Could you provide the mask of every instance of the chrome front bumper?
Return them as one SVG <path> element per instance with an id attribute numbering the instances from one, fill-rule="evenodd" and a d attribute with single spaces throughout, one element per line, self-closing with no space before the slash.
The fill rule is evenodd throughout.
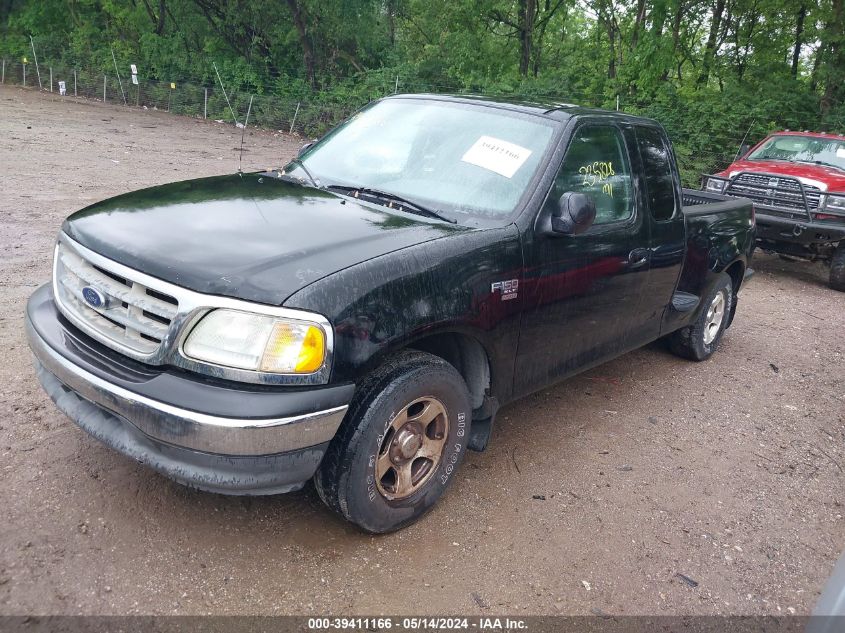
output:
<path id="1" fill-rule="evenodd" d="M 145 397 L 108 382 L 76 366 L 48 346 L 35 330 L 31 322 L 27 318 L 26 331 L 31 349 L 43 367 L 57 378 L 60 382 L 86 400 L 113 413 L 130 422 L 146 435 L 163 442 L 199 451 L 231 455 L 260 455 L 287 452 L 327 442 L 333 437 L 347 410 L 347 405 L 296 416 L 258 419 L 242 418 L 225 418 L 183 409 Z"/>
<path id="2" fill-rule="evenodd" d="M 49 287 L 40 288 L 29 301 L 25 326 L 40 382 L 57 406 L 84 430 L 111 447 L 183 483 L 208 490 L 241 494 L 265 494 L 295 489 L 312 475 L 347 411 L 353 385 L 309 390 L 270 390 L 247 386 L 244 390 L 176 372 L 170 374 L 160 369 L 149 375 L 133 375 L 131 370 L 121 365 L 112 352 L 102 352 L 59 317 Z M 278 472 L 288 466 L 291 472 Z M 278 410 L 287 414 L 272 415 Z M 189 406 L 179 406 L 180 400 Z"/>

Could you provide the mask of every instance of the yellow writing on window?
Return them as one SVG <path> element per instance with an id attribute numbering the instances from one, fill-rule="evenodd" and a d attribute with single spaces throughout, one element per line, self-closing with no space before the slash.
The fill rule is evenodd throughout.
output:
<path id="1" fill-rule="evenodd" d="M 594 187 L 601 184 L 601 191 L 608 196 L 613 197 L 613 185 L 610 178 L 616 174 L 611 161 L 605 162 L 595 161 L 595 162 L 581 166 L 577 172 L 583 176 L 582 186 L 587 187 Z"/>

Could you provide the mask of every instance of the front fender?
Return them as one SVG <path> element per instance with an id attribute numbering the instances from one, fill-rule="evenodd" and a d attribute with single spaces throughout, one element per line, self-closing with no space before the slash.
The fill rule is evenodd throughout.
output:
<path id="1" fill-rule="evenodd" d="M 334 327 L 335 343 L 331 382 L 358 381 L 389 355 L 426 337 L 444 333 L 462 333 L 476 338 L 487 352 L 491 370 L 491 391 L 504 397 L 510 395 L 521 308 L 521 296 L 502 301 L 502 292 L 493 290 L 494 282 L 521 280 L 523 264 L 518 228 L 514 225 L 505 227 L 461 232 L 371 259 L 323 278 L 292 295 L 283 305 L 314 311 L 325 315 Z"/>

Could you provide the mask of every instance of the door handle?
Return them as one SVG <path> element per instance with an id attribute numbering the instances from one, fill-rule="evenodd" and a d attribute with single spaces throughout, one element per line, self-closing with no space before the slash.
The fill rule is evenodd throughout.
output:
<path id="1" fill-rule="evenodd" d="M 648 262 L 650 253 L 648 249 L 642 248 L 638 248 L 630 251 L 628 258 L 628 268 L 637 268 L 644 265 Z"/>

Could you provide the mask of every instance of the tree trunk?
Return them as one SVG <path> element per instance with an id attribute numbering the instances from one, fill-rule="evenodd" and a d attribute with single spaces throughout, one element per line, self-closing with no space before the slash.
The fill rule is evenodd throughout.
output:
<path id="1" fill-rule="evenodd" d="M 388 27 L 389 40 L 391 47 L 395 46 L 396 21 L 397 5 L 397 0 L 388 0 L 386 4 Z"/>
<path id="2" fill-rule="evenodd" d="M 305 25 L 301 7 L 297 0 L 286 0 L 291 12 L 295 27 L 296 27 L 303 53 L 303 59 L 309 84 L 313 89 L 316 85 L 315 70 L 315 63 L 313 49 Z"/>
<path id="3" fill-rule="evenodd" d="M 826 52 L 826 45 L 823 41 L 816 51 L 810 78 L 811 79 L 810 86 L 812 92 L 816 91 L 818 87 L 819 72 Z"/>
<path id="4" fill-rule="evenodd" d="M 541 64 L 541 60 L 543 45 L 544 34 L 543 29 L 538 36 L 534 46 L 534 51 L 532 65 L 532 74 L 534 78 L 538 77 Z"/>
<path id="5" fill-rule="evenodd" d="M 673 16 L 672 23 L 672 58 L 677 60 L 680 43 L 680 32 L 682 24 L 683 12 L 683 0 L 673 0 L 672 5 Z M 677 80 L 681 82 L 681 68 L 684 61 L 683 56 L 677 63 Z M 668 80 L 669 69 L 667 68 L 663 75 L 663 81 Z"/>
<path id="6" fill-rule="evenodd" d="M 747 31 L 743 34 L 740 25 L 744 22 L 738 19 L 735 39 L 736 63 L 736 71 L 737 79 L 743 81 L 744 73 L 748 66 L 748 60 L 751 54 L 752 48 L 752 42 L 756 27 L 759 24 L 756 18 L 757 12 L 755 11 L 756 5 L 756 1 L 750 15 L 746 16 Z M 744 42 L 740 43 L 740 37 L 744 35 Z"/>
<path id="7" fill-rule="evenodd" d="M 164 32 L 165 21 L 167 13 L 167 9 L 165 0 L 160 0 L 159 5 L 158 14 L 154 11 L 148 0 L 143 0 L 143 3 L 153 25 L 155 34 L 160 35 Z M 69 3 L 68 7 L 72 7 L 73 3 Z"/>
<path id="8" fill-rule="evenodd" d="M 609 79 L 615 79 L 617 74 L 616 63 L 615 33 L 613 29 L 612 24 L 608 23 L 609 51 L 608 76 Z"/>
<path id="9" fill-rule="evenodd" d="M 703 86 L 707 84 L 715 56 L 716 45 L 726 1 L 724 0 L 717 0 L 713 8 L 712 15 L 708 39 L 705 48 L 702 69 L 697 81 L 699 86 Z"/>
<path id="10" fill-rule="evenodd" d="M 680 41 L 680 32 L 682 24 L 683 12 L 683 0 L 676 0 L 672 3 L 673 5 L 672 40 L 673 44 L 673 53 L 677 53 Z"/>
<path id="11" fill-rule="evenodd" d="M 533 45 L 534 53 L 533 51 L 532 73 L 535 78 L 539 75 L 546 29 L 550 19 L 555 11 L 559 8 L 560 3 L 553 9 L 551 5 L 551 0 L 545 0 L 543 18 L 539 22 L 537 35 L 534 39 Z"/>
<path id="12" fill-rule="evenodd" d="M 832 0 L 833 14 L 831 22 L 827 26 L 826 32 L 827 50 L 825 80 L 825 90 L 821 102 L 821 112 L 823 116 L 828 114 L 833 106 L 841 103 L 845 97 L 845 49 L 845 8 L 845 0 Z"/>
<path id="13" fill-rule="evenodd" d="M 636 49 L 638 42 L 641 28 L 645 20 L 646 6 L 646 0 L 638 0 L 636 17 L 632 35 L 631 38 L 631 50 Z"/>
<path id="14" fill-rule="evenodd" d="M 161 35 L 164 30 L 166 15 L 166 7 L 165 0 L 160 0 L 159 4 L 158 21 L 155 31 L 157 35 Z"/>
<path id="15" fill-rule="evenodd" d="M 651 31 L 651 35 L 655 41 L 661 38 L 663 34 L 663 30 L 667 15 L 667 0 L 654 0 L 654 2 L 650 17 L 652 22 Z"/>
<path id="16" fill-rule="evenodd" d="M 793 79 L 797 79 L 801 51 L 803 43 L 802 38 L 803 38 L 804 26 L 806 15 L 806 6 L 802 4 L 799 9 L 796 19 L 795 42 L 792 59 L 791 72 Z"/>
<path id="17" fill-rule="evenodd" d="M 616 49 L 616 30 L 612 13 L 613 7 L 611 2 L 605 0 L 597 3 L 596 8 L 599 23 L 606 29 L 609 50 L 608 69 L 608 79 L 615 79 L 617 74 Z"/>
<path id="18" fill-rule="evenodd" d="M 534 24 L 536 19 L 537 7 L 537 0 L 519 0 L 518 19 L 518 24 L 520 48 L 520 58 L 519 71 L 521 76 L 527 76 L 530 68 L 532 52 Z"/>

